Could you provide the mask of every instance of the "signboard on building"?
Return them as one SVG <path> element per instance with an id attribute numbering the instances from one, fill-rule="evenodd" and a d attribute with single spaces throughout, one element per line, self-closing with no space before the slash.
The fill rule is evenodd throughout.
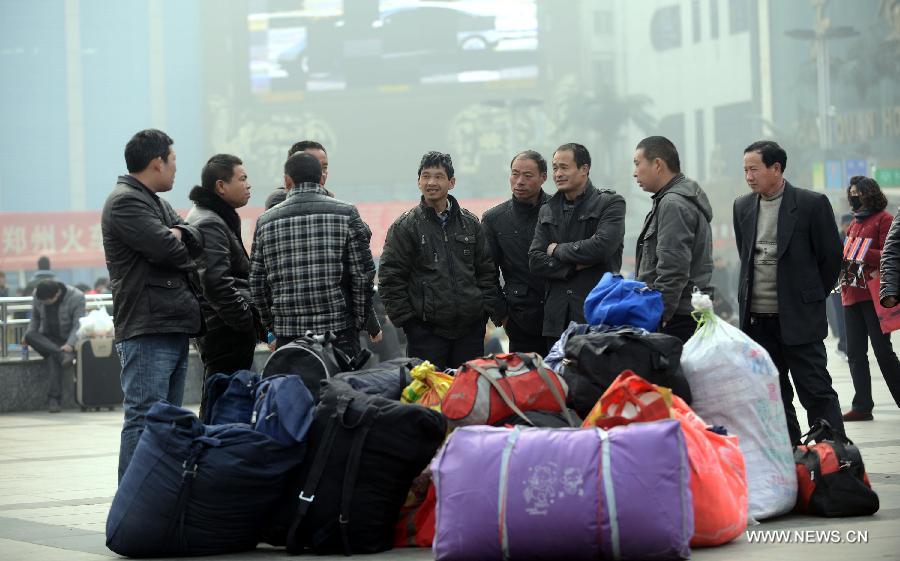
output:
<path id="1" fill-rule="evenodd" d="M 875 178 L 881 187 L 891 187 L 900 186 L 900 167 L 896 168 L 881 168 L 876 170 L 875 174 Z"/>
<path id="2" fill-rule="evenodd" d="M 827 189 L 840 189 L 843 184 L 843 162 L 840 160 L 828 160 L 825 164 L 825 185 Z"/>
<path id="3" fill-rule="evenodd" d="M 849 185 L 850 178 L 857 176 L 864 176 L 868 175 L 867 170 L 867 161 L 860 159 L 849 159 L 844 161 L 844 185 Z"/>

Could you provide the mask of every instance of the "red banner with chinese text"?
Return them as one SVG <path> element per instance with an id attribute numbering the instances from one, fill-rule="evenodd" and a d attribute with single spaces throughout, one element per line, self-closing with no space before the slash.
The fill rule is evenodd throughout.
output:
<path id="1" fill-rule="evenodd" d="M 53 270 L 83 267 L 105 267 L 100 224 L 100 211 L 84 211 L 16 213 L 0 212 L 0 270 L 35 270 L 37 259 L 43 255 L 49 256 Z M 371 249 L 374 255 L 380 255 L 388 228 L 396 218 L 416 204 L 410 201 L 392 201 L 363 203 L 356 205 L 363 219 L 372 229 Z M 263 211 L 262 207 L 244 207 L 238 211 L 242 219 L 242 236 L 249 252 L 256 220 Z M 461 205 L 480 217 L 485 210 L 499 203 L 503 199 L 470 199 L 460 201 Z M 188 210 L 180 209 L 178 214 L 185 216 Z"/>

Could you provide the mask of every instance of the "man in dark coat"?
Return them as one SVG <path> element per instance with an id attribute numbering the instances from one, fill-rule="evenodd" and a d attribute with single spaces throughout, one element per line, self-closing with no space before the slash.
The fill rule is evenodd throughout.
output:
<path id="1" fill-rule="evenodd" d="M 209 159 L 201 172 L 201 185 L 194 187 L 188 196 L 195 204 L 185 219 L 203 234 L 204 250 L 197 262 L 198 283 L 202 290 L 201 306 L 207 329 L 206 333 L 196 340 L 205 369 L 204 380 L 200 409 L 202 418 L 206 408 L 206 378 L 215 373 L 233 374 L 236 370 L 251 369 L 256 342 L 265 336 L 259 316 L 252 303 L 249 286 L 250 260 L 242 240 L 241 221 L 236 209 L 245 206 L 249 200 L 251 187 L 243 163 L 238 157 L 227 154 L 218 154 Z"/>
<path id="2" fill-rule="evenodd" d="M 825 195 L 793 186 L 783 178 L 787 157 L 786 152 L 774 141 L 759 141 L 748 146 L 744 153 L 744 174 L 752 193 L 736 198 L 733 210 L 734 230 L 741 263 L 739 298 L 740 328 L 766 349 L 779 371 L 781 391 L 791 442 L 800 444 L 801 430 L 793 403 L 791 377 L 810 424 L 823 417 L 836 429 L 844 430 L 838 397 L 827 369 L 827 360 L 824 342 L 828 330 L 825 307 L 826 298 L 836 284 L 841 266 L 841 242 L 831 204 Z"/>
<path id="3" fill-rule="evenodd" d="M 589 178 L 591 159 L 588 150 L 580 144 L 570 143 L 559 147 L 553 155 L 553 178 L 558 190 L 539 211 L 538 222 L 529 252 L 529 266 L 532 273 L 546 279 L 543 334 L 553 342 L 559 337 L 570 321 L 585 323 L 584 301 L 605 272 L 617 272 L 621 269 L 624 233 L 625 199 L 613 191 L 594 187 Z"/>
<path id="4" fill-rule="evenodd" d="M 408 342 L 407 355 L 430 361 L 440 369 L 456 367 L 483 354 L 486 320 L 494 309 L 496 298 L 496 272 L 479 219 L 448 194 L 455 185 L 454 169 L 449 155 L 438 152 L 428 152 L 421 159 L 418 172 L 418 184 L 422 197 L 419 205 L 400 216 L 389 228 L 380 262 L 378 290 L 392 324 L 404 329 Z"/>
<path id="5" fill-rule="evenodd" d="M 125 158 L 129 174 L 121 176 L 104 204 L 101 221 L 103 242 L 113 299 L 116 346 L 122 363 L 122 386 L 124 394 L 124 418 L 119 459 L 119 480 L 127 468 L 143 429 L 145 417 L 151 406 L 160 399 L 181 406 L 187 368 L 189 338 L 202 332 L 203 322 L 200 307 L 190 276 L 195 270 L 194 258 L 201 254 L 203 241 L 200 231 L 186 223 L 158 193 L 173 189 L 176 161 L 171 138 L 162 131 L 152 129 L 136 133 L 125 146 Z"/>
<path id="6" fill-rule="evenodd" d="M 547 162 L 538 152 L 527 150 L 516 155 L 511 162 L 509 181 L 513 197 L 483 213 L 482 223 L 488 245 L 494 260 L 503 277 L 503 287 L 498 286 L 499 297 L 492 318 L 495 325 L 503 325 L 508 336 L 510 352 L 535 352 L 544 357 L 549 350 L 549 343 L 543 335 L 544 279 L 531 273 L 528 263 L 528 251 L 534 235 L 539 210 L 550 198 L 541 188 L 547 177 Z"/>

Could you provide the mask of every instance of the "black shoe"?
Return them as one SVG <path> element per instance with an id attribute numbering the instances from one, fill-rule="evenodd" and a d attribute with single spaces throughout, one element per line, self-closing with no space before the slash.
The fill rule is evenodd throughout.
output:
<path id="1" fill-rule="evenodd" d="M 49 399 L 48 412 L 51 413 L 60 413 L 61 411 L 59 400 L 54 398 Z"/>

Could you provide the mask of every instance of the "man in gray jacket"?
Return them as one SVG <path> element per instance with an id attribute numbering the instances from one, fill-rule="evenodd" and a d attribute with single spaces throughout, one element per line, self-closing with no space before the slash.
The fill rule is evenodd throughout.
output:
<path id="1" fill-rule="evenodd" d="M 664 308 L 659 331 L 677 337 L 686 343 L 697 326 L 691 315 L 691 294 L 695 286 L 701 290 L 707 288 L 713 270 L 711 226 L 712 210 L 707 196 L 696 182 L 687 178 L 681 173 L 679 155 L 673 143 L 664 137 L 652 136 L 642 140 L 635 149 L 633 175 L 642 189 L 652 194 L 652 207 L 646 218 L 637 242 L 636 253 L 637 278 L 662 293 Z"/>
<path id="2" fill-rule="evenodd" d="M 35 288 L 32 306 L 32 317 L 28 328 L 24 336 L 25 341 L 42 355 L 49 375 L 48 410 L 52 413 L 60 413 L 60 405 L 63 369 L 73 364 L 76 333 L 79 327 L 78 319 L 85 315 L 85 298 L 83 293 L 76 288 L 51 279 L 46 279 L 38 282 Z"/>

